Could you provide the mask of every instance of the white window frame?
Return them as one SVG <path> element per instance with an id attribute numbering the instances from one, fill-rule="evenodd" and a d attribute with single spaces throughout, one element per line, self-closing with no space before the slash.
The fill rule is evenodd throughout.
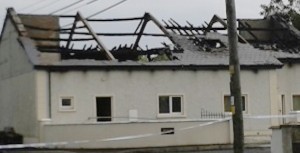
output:
<path id="1" fill-rule="evenodd" d="M 249 107 L 248 100 L 248 95 L 246 94 L 242 94 L 242 97 L 246 98 L 245 99 L 245 110 L 243 110 L 244 115 L 245 114 L 248 114 L 249 113 L 249 109 L 248 105 Z M 225 110 L 225 104 L 224 106 L 225 102 L 225 96 L 228 97 L 232 96 L 229 94 L 224 94 L 222 98 L 223 100 L 222 99 L 223 104 L 222 102 L 223 108 L 223 110 L 226 114 L 227 112 Z"/>
<path id="2" fill-rule="evenodd" d="M 163 95 L 158 95 L 158 112 L 157 110 L 158 114 L 157 116 L 158 118 L 162 118 L 179 117 L 185 117 L 184 115 L 185 111 L 184 100 L 184 95 L 180 94 L 161 94 Z M 163 96 L 168 96 L 169 98 L 169 113 L 160 113 L 159 100 L 160 96 L 161 97 Z M 172 97 L 180 97 L 181 99 L 181 112 L 172 112 L 173 103 L 172 102 Z"/>
<path id="3" fill-rule="evenodd" d="M 61 96 L 59 100 L 59 111 L 65 112 L 76 111 L 75 108 L 75 104 L 74 97 L 72 96 Z M 63 106 L 62 102 L 63 100 L 64 99 L 70 99 L 71 101 L 71 102 L 70 106 Z"/>
<path id="4" fill-rule="evenodd" d="M 291 101 L 291 111 L 294 112 L 299 112 L 300 110 L 294 110 L 294 96 L 300 96 L 300 94 L 292 94 Z"/>

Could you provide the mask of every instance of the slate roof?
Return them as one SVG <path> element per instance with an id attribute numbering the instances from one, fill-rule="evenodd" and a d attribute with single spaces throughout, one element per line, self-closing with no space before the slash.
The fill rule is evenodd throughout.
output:
<path id="1" fill-rule="evenodd" d="M 61 59 L 60 56 L 48 56 L 48 58 L 42 58 L 45 53 L 39 50 L 37 46 L 37 42 L 27 35 L 20 35 L 20 42 L 24 48 L 30 60 L 36 68 L 87 68 L 102 68 L 106 69 L 115 68 L 139 68 L 144 69 L 149 68 L 153 69 L 158 68 L 174 68 L 189 69 L 187 68 L 196 69 L 223 69 L 228 68 L 229 62 L 229 56 L 227 36 L 216 32 L 210 32 L 200 35 L 195 35 L 195 38 L 207 40 L 217 40 L 226 46 L 225 47 L 217 48 L 207 51 L 208 50 L 202 50 L 191 39 L 186 36 L 170 32 L 170 35 L 175 43 L 181 47 L 182 51 L 180 52 L 172 52 L 173 60 L 150 61 L 130 60 L 121 61 L 115 60 L 106 60 L 84 59 Z M 240 63 L 242 68 L 249 68 L 253 69 L 264 68 L 268 69 L 271 68 L 279 68 L 283 66 L 281 59 L 288 59 L 292 58 L 296 59 L 300 59 L 300 55 L 295 53 L 288 53 L 281 50 L 277 51 L 269 50 L 264 50 L 254 47 L 250 44 L 239 43 L 238 46 Z M 15 24 L 15 18 L 19 16 L 17 15 L 13 17 L 5 19 L 11 19 Z M 60 54 L 56 52 L 51 54 L 56 55 Z"/>

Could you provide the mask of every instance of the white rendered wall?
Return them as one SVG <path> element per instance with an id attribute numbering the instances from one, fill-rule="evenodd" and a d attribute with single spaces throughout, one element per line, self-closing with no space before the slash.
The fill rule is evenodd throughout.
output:
<path id="1" fill-rule="evenodd" d="M 3 127 L 10 126 L 14 127 L 17 133 L 19 133 L 23 135 L 25 139 L 25 142 L 32 142 L 36 141 L 37 131 L 36 111 L 35 98 L 35 74 L 32 65 L 28 59 L 25 52 L 18 41 L 17 42 L 18 34 L 9 19 L 6 23 L 0 46 L 0 130 L 3 130 Z"/>
<path id="2" fill-rule="evenodd" d="M 52 124 L 44 125 L 44 137 L 43 142 L 61 142 L 68 141 L 67 145 L 56 146 L 60 148 L 128 148 L 151 147 L 176 146 L 193 145 L 207 145 L 228 144 L 230 143 L 229 134 L 229 122 L 227 121 L 217 123 L 207 126 L 199 127 L 207 122 L 192 121 L 187 122 L 172 122 L 150 123 L 132 123 L 90 124 L 64 124 L 58 125 Z M 175 132 L 173 135 L 161 135 L 161 128 L 165 127 L 170 127 L 174 128 Z M 194 127 L 189 129 L 184 129 L 188 127 Z M 112 138 L 117 138 L 114 140 L 110 139 Z M 80 143 L 73 143 L 78 142 Z"/>
<path id="3" fill-rule="evenodd" d="M 138 117 L 142 118 L 164 120 L 169 120 L 174 118 L 162 118 L 158 117 L 158 95 L 183 95 L 184 107 L 184 115 L 179 119 L 199 119 L 201 115 L 201 108 L 213 112 L 223 112 L 223 96 L 229 94 L 229 76 L 228 71 L 223 70 L 215 71 L 194 71 L 177 70 L 129 71 L 125 70 L 121 71 L 77 71 L 51 72 L 51 95 L 52 105 L 51 109 L 52 119 L 52 123 L 90 123 L 96 121 L 88 118 L 96 116 L 96 105 L 95 98 L 98 96 L 112 96 L 113 121 L 128 121 L 129 110 L 138 110 Z M 242 71 L 241 75 L 242 85 L 242 92 L 247 96 L 248 104 L 248 111 L 244 116 L 255 115 L 271 115 L 271 96 L 273 93 L 270 88 L 277 87 L 271 85 L 270 79 L 275 74 L 273 70 L 260 70 L 258 71 Z M 271 126 L 271 119 L 260 120 L 246 119 L 245 124 L 246 134 L 259 135 L 261 131 L 269 132 L 268 128 Z M 70 111 L 64 112 L 59 110 L 59 100 L 61 96 L 74 96 L 75 107 L 75 111 Z"/>
<path id="4" fill-rule="evenodd" d="M 285 110 L 284 110 L 286 113 L 287 114 L 293 110 L 293 95 L 300 95 L 300 80 L 299 82 L 300 74 L 300 64 L 285 64 L 285 66 L 281 69 L 277 70 L 278 76 L 279 95 L 280 94 L 285 95 Z M 281 101 L 280 99 L 280 103 L 281 105 Z"/>

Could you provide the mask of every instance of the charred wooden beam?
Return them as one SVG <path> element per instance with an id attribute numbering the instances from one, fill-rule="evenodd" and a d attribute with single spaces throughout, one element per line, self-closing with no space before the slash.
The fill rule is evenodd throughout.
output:
<path id="1" fill-rule="evenodd" d="M 238 27 L 237 30 L 242 31 L 249 31 L 247 30 L 256 31 L 285 31 L 288 29 L 284 28 L 256 28 L 242 27 Z M 183 31 L 184 30 L 189 30 L 200 31 L 204 31 L 208 28 L 203 25 L 203 27 L 181 27 Z M 216 31 L 221 30 L 226 30 L 226 28 L 222 27 L 214 27 L 209 30 L 212 30 Z M 168 24 L 165 28 L 170 30 L 175 29 L 177 28 L 169 25 Z"/>
<path id="2" fill-rule="evenodd" d="M 195 28 L 190 22 L 186 21 L 187 23 L 190 27 L 184 27 L 186 28 L 190 28 L 191 33 L 193 31 L 197 31 L 195 32 L 200 35 L 202 34 L 198 31 L 200 30 L 195 30 Z M 201 31 L 203 31 L 202 29 Z"/>
<path id="3" fill-rule="evenodd" d="M 247 23 L 246 21 L 244 25 L 244 23 L 239 21 L 239 25 L 243 27 L 241 28 L 246 28 L 246 27 L 250 28 L 252 27 L 248 24 Z M 257 36 L 253 34 L 250 30 L 244 30 L 246 31 L 257 41 L 258 40 Z"/>
<path id="4" fill-rule="evenodd" d="M 135 50 L 137 49 L 139 43 L 143 33 L 145 29 L 147 24 L 149 21 L 149 17 L 146 12 L 143 19 L 143 22 L 141 26 L 141 28 L 139 32 L 135 42 L 132 49 Z"/>
<path id="5" fill-rule="evenodd" d="M 173 19 L 171 17 L 170 21 L 171 21 L 175 24 L 176 24 L 179 29 L 183 29 L 181 30 L 184 31 L 186 35 L 190 35 L 180 24 Z"/>
<path id="6" fill-rule="evenodd" d="M 177 32 L 173 29 L 177 29 L 175 27 L 171 26 L 164 20 L 161 21 L 165 23 L 163 24 L 167 25 L 165 26 L 166 28 L 171 30 L 171 31 L 175 33 Z M 169 27 L 171 28 L 168 28 Z"/>
<path id="7" fill-rule="evenodd" d="M 73 35 L 73 34 L 75 31 L 75 29 L 77 24 L 78 18 L 78 14 L 74 19 L 74 21 L 72 26 L 71 31 L 69 35 L 69 39 L 68 37 L 69 40 L 67 41 L 66 48 L 69 48 Z"/>
<path id="8" fill-rule="evenodd" d="M 135 35 L 141 26 L 144 20 L 143 19 L 141 20 L 140 21 L 137 27 L 136 26 L 136 30 L 134 32 Z"/>
<path id="9" fill-rule="evenodd" d="M 79 20 L 85 25 L 87 29 L 93 37 L 97 43 L 104 51 L 106 55 L 109 60 L 115 60 L 114 56 L 109 52 L 109 51 L 100 40 L 94 31 L 91 27 L 86 20 L 86 18 L 85 20 L 79 11 L 77 14 Z"/>
<path id="10" fill-rule="evenodd" d="M 71 39 L 57 38 L 42 38 L 36 37 L 32 37 L 30 38 L 36 41 L 68 41 Z M 71 41 L 86 41 L 95 40 L 93 38 L 72 38 Z"/>
<path id="11" fill-rule="evenodd" d="M 175 25 L 176 24 L 172 23 L 172 20 L 169 20 L 169 23 L 177 30 L 180 35 L 184 35 L 183 34 L 181 31 L 180 27 Z"/>
<path id="12" fill-rule="evenodd" d="M 211 30 L 213 25 L 214 24 L 218 22 L 224 26 L 224 28 L 226 28 L 227 30 L 228 26 L 224 19 L 223 19 L 216 15 L 214 15 L 212 19 L 208 25 L 206 31 L 205 29 L 205 34 Z M 238 34 L 238 38 L 244 42 L 244 43 L 248 43 L 246 39 L 243 38 L 243 37 Z"/>
<path id="13" fill-rule="evenodd" d="M 138 33 L 96 33 L 96 35 L 101 36 L 136 36 L 140 34 Z M 151 33 L 142 33 L 142 36 L 147 36 L 162 37 L 167 37 L 163 34 Z M 86 32 L 75 32 L 72 34 L 83 35 L 90 35 L 90 33 Z M 63 32 L 60 34 L 70 34 L 70 32 Z"/>
<path id="14" fill-rule="evenodd" d="M 218 22 L 223 25 L 226 30 L 227 28 L 227 24 L 223 19 L 216 15 L 215 14 L 209 23 L 208 22 L 207 29 L 206 28 L 205 33 L 209 32 L 212 28 L 213 25 Z"/>
<path id="15" fill-rule="evenodd" d="M 134 17 L 132 18 L 122 18 L 108 19 L 86 19 L 87 21 L 94 22 L 111 22 L 126 21 L 131 21 L 138 20 L 142 20 L 145 18 L 143 17 Z"/>
<path id="16" fill-rule="evenodd" d="M 75 18 L 77 16 L 73 15 L 53 15 L 61 18 Z"/>
<path id="17" fill-rule="evenodd" d="M 175 43 L 175 45 L 178 49 L 182 49 L 182 47 L 174 40 L 172 36 L 166 28 L 154 17 L 149 13 L 147 13 L 151 21 L 152 20 L 163 32 L 170 40 L 174 45 Z"/>

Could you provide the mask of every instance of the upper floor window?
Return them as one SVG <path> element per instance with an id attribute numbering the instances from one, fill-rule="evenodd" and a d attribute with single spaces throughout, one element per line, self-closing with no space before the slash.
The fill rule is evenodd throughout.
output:
<path id="1" fill-rule="evenodd" d="M 231 96 L 227 95 L 225 95 L 224 98 L 224 112 L 231 112 L 231 99 L 230 101 Z M 246 95 L 242 95 L 242 109 L 244 113 L 248 113 L 248 109 L 247 106 L 248 108 L 247 97 Z"/>
<path id="2" fill-rule="evenodd" d="M 183 115 L 183 100 L 182 96 L 169 96 L 163 95 L 165 96 L 159 96 L 159 114 L 174 115 Z"/>

